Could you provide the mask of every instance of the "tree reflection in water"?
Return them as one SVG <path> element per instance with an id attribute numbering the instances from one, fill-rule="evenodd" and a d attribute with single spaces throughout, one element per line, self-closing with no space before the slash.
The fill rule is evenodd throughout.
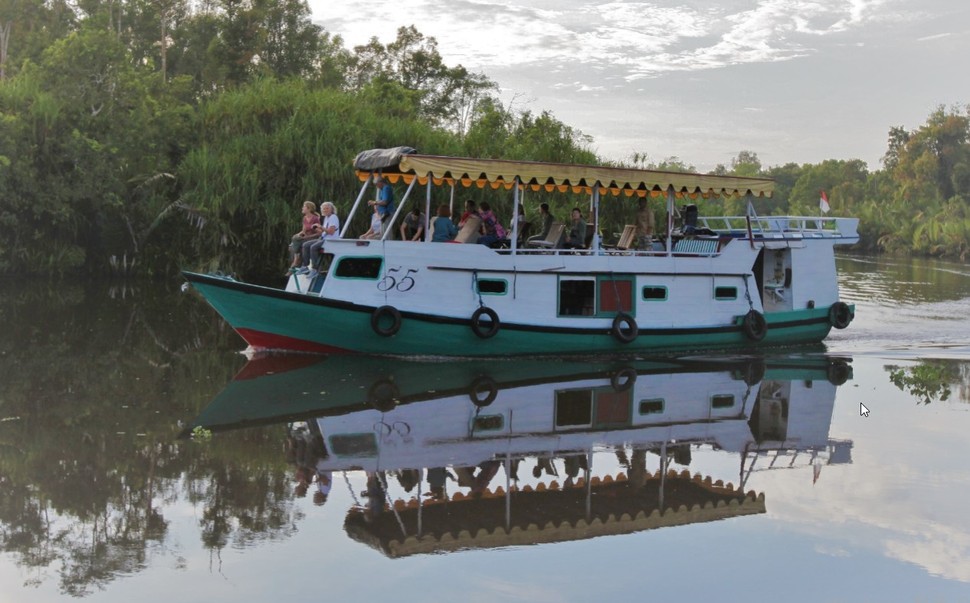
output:
<path id="1" fill-rule="evenodd" d="M 910 394 L 921 404 L 928 404 L 935 401 L 948 401 L 952 393 L 952 388 L 956 388 L 958 401 L 970 404 L 970 364 L 964 361 L 943 359 L 926 359 L 911 367 L 887 366 L 891 381 L 897 388 Z"/>
<path id="2" fill-rule="evenodd" d="M 107 287 L 26 283 L 0 294 L 0 374 L 18 376 L 0 385 L 0 547 L 26 569 L 29 584 L 39 585 L 57 576 L 62 593 L 77 597 L 103 588 L 117 577 L 145 570 L 154 555 L 165 553 L 169 522 L 162 511 L 183 500 L 199 507 L 201 541 L 212 551 L 290 535 L 298 516 L 285 475 L 285 460 L 280 458 L 278 433 L 255 430 L 226 434 L 203 444 L 180 438 L 180 419 L 193 415 L 238 369 L 244 360 L 229 350 L 238 347 L 238 339 L 197 300 L 174 292 L 146 297 L 108 295 Z"/>

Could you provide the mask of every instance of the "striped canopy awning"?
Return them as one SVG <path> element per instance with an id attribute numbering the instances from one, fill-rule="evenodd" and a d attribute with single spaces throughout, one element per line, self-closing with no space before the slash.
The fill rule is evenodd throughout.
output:
<path id="1" fill-rule="evenodd" d="M 667 498 L 663 504 L 640 487 L 630 487 L 626 474 L 591 479 L 589 486 L 596 495 L 592 497 L 596 504 L 587 512 L 586 483 L 581 479 L 568 487 L 554 482 L 548 486 L 513 488 L 511 493 L 516 503 L 508 526 L 506 493 L 501 487 L 475 495 L 456 493 L 446 501 L 395 500 L 393 509 L 371 518 L 360 508 L 351 509 L 345 520 L 345 529 L 351 538 L 381 551 L 391 557 L 569 541 L 705 522 L 766 512 L 764 494 L 752 491 L 745 493 L 729 484 L 696 475 L 692 476 L 686 470 L 678 474 L 670 470 L 666 476 Z M 652 495 L 659 486 L 660 471 L 648 479 Z M 402 526 L 421 526 L 422 532 L 402 533 Z"/>
<path id="2" fill-rule="evenodd" d="M 453 157 L 411 154 L 401 158 L 398 171 L 383 173 L 391 183 L 401 180 L 408 184 L 417 176 L 421 184 L 426 184 L 429 176 L 437 186 L 442 184 L 512 189 L 516 181 L 534 191 L 589 193 L 596 187 L 601 195 L 626 196 L 664 196 L 669 188 L 679 197 L 743 196 L 748 194 L 761 197 L 771 197 L 774 181 L 767 179 L 696 174 L 589 165 Z M 357 171 L 362 181 L 369 177 L 370 172 Z"/>

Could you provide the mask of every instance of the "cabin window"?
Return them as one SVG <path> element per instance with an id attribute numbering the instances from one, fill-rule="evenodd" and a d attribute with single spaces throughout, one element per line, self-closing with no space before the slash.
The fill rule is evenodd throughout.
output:
<path id="1" fill-rule="evenodd" d="M 634 281 L 632 277 L 615 278 L 609 277 L 601 277 L 598 279 L 599 291 L 598 316 L 614 316 L 620 312 L 632 313 Z"/>
<path id="2" fill-rule="evenodd" d="M 592 316 L 595 308 L 595 279 L 561 279 L 559 283 L 559 316 Z"/>
<path id="3" fill-rule="evenodd" d="M 719 394 L 711 396 L 711 405 L 712 409 L 721 409 L 734 407 L 735 397 L 733 394 Z"/>
<path id="4" fill-rule="evenodd" d="M 714 290 L 714 296 L 716 300 L 733 300 L 737 299 L 737 287 L 731 286 L 717 286 Z"/>
<path id="5" fill-rule="evenodd" d="M 587 389 L 556 391 L 555 425 L 557 428 L 590 426 L 592 422 L 592 391 Z"/>
<path id="6" fill-rule="evenodd" d="M 502 430 L 504 426 L 504 416 L 499 414 L 497 415 L 481 415 L 474 418 L 472 428 L 474 432 L 491 431 L 495 431 Z"/>
<path id="7" fill-rule="evenodd" d="M 340 259 L 335 272 L 335 275 L 340 278 L 363 279 L 377 279 L 380 274 L 383 260 L 379 257 L 344 257 Z"/>
<path id="8" fill-rule="evenodd" d="M 617 277 L 609 276 L 579 278 L 561 277 L 559 283 L 559 316 L 613 317 L 622 312 L 634 314 L 634 276 Z"/>
<path id="9" fill-rule="evenodd" d="M 639 402 L 639 415 L 658 414 L 663 413 L 664 407 L 664 399 L 646 399 Z"/>
<path id="10" fill-rule="evenodd" d="M 646 301 L 667 301 L 667 287 L 663 286 L 645 286 L 642 290 L 642 298 Z"/>
<path id="11" fill-rule="evenodd" d="M 630 390 L 618 392 L 609 387 L 596 391 L 595 400 L 595 424 L 597 428 L 609 426 L 627 425 L 630 423 L 632 394 Z"/>
<path id="12" fill-rule="evenodd" d="M 507 281 L 503 279 L 478 279 L 478 293 L 485 295 L 505 295 L 507 292 Z"/>
<path id="13" fill-rule="evenodd" d="M 376 437 L 374 433 L 359 433 L 355 434 L 342 434 L 329 437 L 329 448 L 332 453 L 339 457 L 376 457 L 378 448 Z"/>

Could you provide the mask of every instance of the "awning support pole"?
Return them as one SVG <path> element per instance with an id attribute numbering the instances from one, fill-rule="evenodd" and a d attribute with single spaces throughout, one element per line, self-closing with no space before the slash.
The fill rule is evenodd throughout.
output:
<path id="1" fill-rule="evenodd" d="M 518 212 L 520 203 L 519 186 L 519 178 L 516 176 L 513 183 L 513 206 L 511 230 L 512 231 L 511 242 L 511 249 L 514 256 L 517 252 L 517 244 L 519 228 Z"/>
<path id="2" fill-rule="evenodd" d="M 504 463 L 504 469 L 506 477 L 505 500 L 505 525 L 506 533 L 510 532 L 511 524 L 511 480 L 510 476 L 511 470 L 511 458 L 509 453 L 507 451 Z"/>
<path id="3" fill-rule="evenodd" d="M 673 185 L 668 185 L 667 192 L 667 217 L 666 240 L 666 254 L 669 258 L 672 254 L 673 240 L 672 242 L 673 223 L 673 219 L 675 208 L 675 193 Z"/>
<path id="4" fill-rule="evenodd" d="M 369 184 L 373 177 L 373 172 L 371 172 L 365 181 L 351 210 L 346 219 L 340 232 L 340 238 L 344 238 L 344 237 L 357 210 L 359 205 L 364 197 Z"/>
<path id="5" fill-rule="evenodd" d="M 426 243 L 431 240 L 430 231 L 430 226 L 432 187 L 432 180 L 429 176 L 426 189 L 425 216 L 425 224 L 423 228 L 423 239 Z"/>
<path id="6" fill-rule="evenodd" d="M 598 253 L 600 246 L 599 221 L 600 189 L 600 184 L 598 181 L 594 187 L 592 196 L 593 210 L 593 223 L 594 233 L 591 242 L 591 248 L 594 252 Z"/>
<path id="7" fill-rule="evenodd" d="M 667 452 L 667 442 L 665 441 L 661 444 L 660 459 L 660 485 L 658 491 L 658 508 L 662 516 L 664 512 L 664 490 L 668 465 Z"/>

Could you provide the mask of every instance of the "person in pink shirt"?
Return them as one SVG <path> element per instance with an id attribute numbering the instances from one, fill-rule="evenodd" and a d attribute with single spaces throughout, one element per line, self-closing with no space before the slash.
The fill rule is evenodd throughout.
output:
<path id="1" fill-rule="evenodd" d="M 319 237 L 321 232 L 321 223 L 319 214 L 316 211 L 316 205 L 311 201 L 304 201 L 302 208 L 302 226 L 301 230 L 292 236 L 289 248 L 292 258 L 292 263 L 286 275 L 300 267 L 302 259 L 302 247 L 305 242 Z"/>

